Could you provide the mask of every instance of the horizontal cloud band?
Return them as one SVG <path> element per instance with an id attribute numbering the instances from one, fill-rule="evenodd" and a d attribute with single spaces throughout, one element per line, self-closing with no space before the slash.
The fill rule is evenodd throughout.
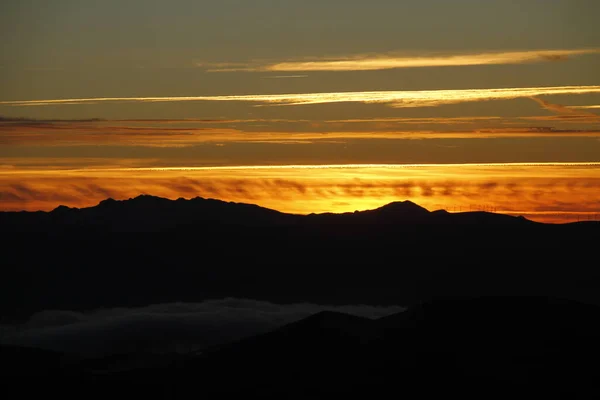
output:
<path id="1" fill-rule="evenodd" d="M 591 86 L 567 86 L 545 87 L 511 88 L 479 89 L 424 90 L 416 91 L 374 91 L 352 92 L 308 93 L 284 94 L 263 94 L 241 95 L 163 97 L 113 97 L 39 100 L 7 101 L 1 101 L 0 105 L 21 106 L 33 106 L 79 104 L 84 104 L 104 102 L 173 102 L 196 101 L 230 101 L 253 102 L 266 104 L 291 105 L 321 104 L 343 102 L 376 103 L 385 103 L 397 108 L 410 107 L 425 107 L 449 104 L 490 100 L 504 100 L 549 95 L 600 93 L 600 85 Z"/>
<path id="2" fill-rule="evenodd" d="M 460 54 L 461 53 L 449 54 L 436 53 L 408 54 L 389 53 L 383 54 L 359 54 L 333 58 L 317 58 L 266 63 L 262 62 L 234 63 L 222 63 L 199 62 L 195 64 L 199 67 L 206 68 L 207 72 L 235 72 L 239 71 L 256 72 L 297 72 L 320 71 L 367 71 L 427 67 L 449 67 L 483 65 L 504 65 L 567 60 L 569 57 L 590 54 L 599 54 L 600 49 L 574 49 L 534 50 L 487 52 Z"/>
<path id="3" fill-rule="evenodd" d="M 289 72 L 296 71 L 357 71 L 380 70 L 403 68 L 455 66 L 484 65 L 517 64 L 545 61 L 556 61 L 565 60 L 570 56 L 599 53 L 599 49 L 582 49 L 580 50 L 535 50 L 504 52 L 495 52 L 475 54 L 437 55 L 413 56 L 394 56 L 384 55 L 351 57 L 343 59 L 288 62 L 278 63 L 262 68 L 267 71 Z"/>

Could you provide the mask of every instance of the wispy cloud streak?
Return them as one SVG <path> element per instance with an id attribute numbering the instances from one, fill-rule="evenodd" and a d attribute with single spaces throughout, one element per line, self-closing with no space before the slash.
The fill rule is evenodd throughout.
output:
<path id="1" fill-rule="evenodd" d="M 141 103 L 203 101 L 224 101 L 251 102 L 272 105 L 303 105 L 348 102 L 371 103 L 380 103 L 399 108 L 412 107 L 428 107 L 440 105 L 491 100 L 505 100 L 521 98 L 529 98 L 546 95 L 554 95 L 600 93 L 600 84 L 591 86 L 565 86 L 543 87 L 509 88 L 432 90 L 402 91 L 371 91 L 349 92 L 307 93 L 279 94 L 225 95 L 217 96 L 188 96 L 166 97 L 111 97 L 34 100 L 10 101 L 1 101 L 0 105 L 17 106 L 40 106 L 74 104 L 84 104 L 106 102 L 134 102 Z"/>
<path id="2" fill-rule="evenodd" d="M 262 77 L 265 79 L 291 79 L 306 78 L 309 76 L 307 75 L 278 75 L 274 76 L 270 76 Z"/>
<path id="3" fill-rule="evenodd" d="M 574 137 L 597 137 L 600 133 L 596 130 L 555 129 L 551 127 L 507 126 L 494 128 L 470 127 L 452 131 L 446 128 L 441 130 L 427 130 L 401 129 L 401 123 L 369 123 L 367 119 L 367 127 L 362 129 L 348 130 L 343 126 L 338 129 L 334 126 L 331 130 L 315 131 L 267 131 L 263 130 L 247 131 L 231 128 L 188 128 L 87 125 L 77 124 L 65 124 L 55 125 L 51 124 L 0 126 L 0 145 L 35 146 L 109 146 L 184 147 L 206 144 L 245 143 L 298 144 L 335 142 L 360 139 L 369 140 L 382 139 L 469 138 L 565 136 Z M 464 127 L 469 122 L 437 122 L 424 120 L 420 122 L 413 121 L 406 124 L 411 127 L 420 123 L 432 125 L 438 123 L 448 127 L 452 125 Z M 548 117 L 528 117 L 530 120 L 572 122 L 552 119 L 558 115 Z"/>
<path id="4" fill-rule="evenodd" d="M 366 118 L 331 120 L 326 120 L 327 123 L 385 123 L 420 124 L 446 124 L 450 125 L 455 124 L 466 124 L 484 121 L 498 121 L 504 118 L 497 116 L 471 116 L 469 117 L 424 117 L 420 118 L 404 117 L 395 118 L 391 117 L 387 118 Z"/>
<path id="5" fill-rule="evenodd" d="M 285 72 L 330 71 L 366 71 L 405 68 L 438 67 L 447 67 L 485 65 L 520 64 L 553 61 L 562 61 L 574 56 L 600 53 L 600 49 L 565 49 L 563 50 L 529 50 L 519 51 L 485 52 L 465 54 L 419 54 L 415 55 L 397 54 L 366 54 L 335 58 L 328 58 L 289 61 L 267 64 L 252 63 L 246 64 L 196 64 L 201 67 L 210 66 L 209 72 L 262 71 Z"/>
<path id="6" fill-rule="evenodd" d="M 585 105 L 581 106 L 567 106 L 568 108 L 577 109 L 600 109 L 600 105 Z"/>
<path id="7" fill-rule="evenodd" d="M 559 104 L 552 103 L 536 97 L 532 97 L 532 99 L 545 109 L 558 114 L 558 115 L 553 116 L 555 120 L 569 121 L 586 122 L 594 123 L 595 122 L 600 122 L 600 116 L 591 112 L 581 110 L 572 108 Z M 543 117 L 538 117 L 538 119 L 545 118 Z M 535 119 L 534 117 L 530 117 L 530 119 Z"/>

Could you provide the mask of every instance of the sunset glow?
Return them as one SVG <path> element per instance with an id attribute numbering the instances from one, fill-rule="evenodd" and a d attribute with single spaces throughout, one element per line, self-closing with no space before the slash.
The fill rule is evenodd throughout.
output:
<path id="1" fill-rule="evenodd" d="M 392 201 L 411 200 L 429 209 L 470 210 L 483 208 L 548 221 L 572 221 L 597 214 L 600 195 L 600 48 L 596 39 L 598 7 L 593 1 L 580 6 L 566 0 L 543 3 L 526 0 L 522 2 L 399 2 L 315 1 L 275 3 L 264 0 L 249 2 L 214 1 L 147 4 L 138 0 L 61 2 L 56 7 L 37 0 L 0 4 L 0 19 L 4 46 L 0 66 L 0 210 L 51 210 L 61 204 L 76 207 L 92 206 L 106 198 L 129 199 L 143 193 L 175 199 L 199 196 L 253 204 L 293 213 L 342 212 L 375 208 Z"/>
<path id="2" fill-rule="evenodd" d="M 108 400 L 107 395 L 148 400 L 203 395 L 208 398 L 379 398 L 390 392 L 402 397 L 419 397 L 500 398 L 599 398 L 600 282 L 597 241 L 600 234 L 600 0 L 0 0 L 0 230 L 5 233 L 0 284 L 0 347 L 8 391 L 35 398 L 43 376 L 43 396 L 79 400 L 84 394 Z"/>
<path id="3" fill-rule="evenodd" d="M 390 202 L 409 199 L 431 210 L 469 211 L 486 210 L 526 216 L 533 220 L 559 222 L 595 217 L 600 211 L 600 163 L 562 163 L 548 164 L 517 163 L 513 164 L 413 165 L 316 165 L 252 166 L 136 168 L 110 168 L 47 170 L 32 169 L 0 172 L 2 201 L 7 209 L 51 210 L 59 204 L 75 207 L 92 206 L 106 198 L 127 199 L 143 194 L 151 194 L 172 199 L 202 197 L 257 204 L 284 212 L 306 214 L 313 212 L 347 212 L 377 208 Z"/>

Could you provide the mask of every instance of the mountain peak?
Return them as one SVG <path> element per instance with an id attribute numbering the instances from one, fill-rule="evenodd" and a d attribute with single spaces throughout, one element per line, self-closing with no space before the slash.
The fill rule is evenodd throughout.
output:
<path id="1" fill-rule="evenodd" d="M 130 198 L 129 200 L 131 201 L 140 202 L 151 202 L 166 201 L 170 201 L 169 199 L 151 195 L 145 194 L 141 194 L 134 198 Z"/>
<path id="2" fill-rule="evenodd" d="M 66 212 L 72 210 L 72 208 L 64 205 L 59 205 L 59 206 L 52 210 L 51 212 L 54 213 L 61 213 Z"/>
<path id="3" fill-rule="evenodd" d="M 398 201 L 392 202 L 377 209 L 377 210 L 381 211 L 397 213 L 408 214 L 408 213 L 415 214 L 428 214 L 429 212 L 428 210 L 408 200 L 403 201 Z"/>
<path id="4" fill-rule="evenodd" d="M 106 199 L 101 201 L 98 203 L 98 207 L 108 207 L 116 205 L 118 202 L 118 201 L 110 197 Z"/>

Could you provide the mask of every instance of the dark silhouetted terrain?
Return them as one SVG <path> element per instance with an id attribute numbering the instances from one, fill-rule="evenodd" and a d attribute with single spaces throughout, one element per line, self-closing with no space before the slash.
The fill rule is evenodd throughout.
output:
<path id="1" fill-rule="evenodd" d="M 94 207 L 79 209 L 60 207 L 50 212 L 0 212 L 0 228 L 3 232 L 2 277 L 0 281 L 1 311 L 4 320 L 22 320 L 37 311 L 51 309 L 83 311 L 103 307 L 129 307 L 172 302 L 195 302 L 226 297 L 248 298 L 278 303 L 297 302 L 336 304 L 407 305 L 438 296 L 469 295 L 533 295 L 556 296 L 600 304 L 600 274 L 597 245 L 600 223 L 592 222 L 554 225 L 537 223 L 522 218 L 484 212 L 450 213 L 443 211 L 431 212 L 409 201 L 392 203 L 378 209 L 354 213 L 297 215 L 286 214 L 252 205 L 231 203 L 202 198 L 171 200 L 149 196 L 124 201 L 106 200 Z"/>
<path id="2" fill-rule="evenodd" d="M 490 297 L 477 298 L 440 298 L 414 305 L 404 312 L 377 319 L 363 318 L 341 313 L 322 312 L 266 333 L 212 348 L 200 354 L 142 361 L 138 366 L 119 370 L 111 369 L 112 358 L 85 363 L 47 353 L 20 350 L 3 348 L 2 366 L 28 362 L 34 365 L 55 363 L 55 369 L 7 369 L 14 376 L 4 390 L 20 387 L 20 395 L 32 393 L 36 388 L 22 385 L 23 376 L 45 382 L 46 394 L 60 394 L 62 398 L 75 398 L 85 392 L 85 398 L 104 398 L 114 396 L 159 399 L 199 397 L 212 399 L 245 398 L 279 399 L 352 398 L 384 398 L 435 399 L 445 397 L 500 399 L 594 399 L 600 397 L 600 368 L 597 363 L 600 352 L 600 307 L 562 299 L 539 297 Z"/>
<path id="3" fill-rule="evenodd" d="M 291 215 L 255 206 L 199 198 L 173 201 L 146 195 L 124 201 L 106 200 L 94 207 L 79 210 L 60 206 L 51 212 L 0 212 L 0 228 L 3 232 L 2 275 L 0 282 L 2 324 L 35 327 L 31 338 L 2 345 L 0 359 L 10 383 L 4 392 L 25 395 L 43 381 L 45 393 L 68 398 L 187 398 L 191 394 L 207 398 L 387 398 L 434 399 L 451 396 L 476 399 L 537 398 L 598 398 L 600 377 L 596 361 L 600 355 L 600 274 L 597 245 L 600 223 L 593 222 L 553 225 L 533 222 L 523 218 L 482 212 L 454 213 L 427 210 L 411 202 L 395 202 L 374 210 L 341 214 Z M 197 314 L 157 321 L 157 310 L 206 310 L 206 306 L 225 298 L 254 299 L 254 308 L 230 311 L 240 320 L 226 328 L 222 319 L 197 319 Z M 149 338 L 188 332 L 176 340 L 192 341 L 199 334 L 200 351 L 151 353 L 136 341 L 135 329 L 157 330 Z M 308 303 L 326 305 L 407 306 L 409 310 L 378 319 L 327 311 L 293 319 L 294 311 L 314 309 Z M 93 357 L 77 351 L 47 351 L 53 348 L 73 348 L 91 334 L 104 350 Z M 290 306 L 286 319 L 260 317 L 264 310 L 277 304 Z M 46 340 L 45 350 L 23 347 L 17 343 L 36 343 L 34 335 Z M 90 315 L 97 310 L 107 310 L 102 324 L 85 319 Z"/>

